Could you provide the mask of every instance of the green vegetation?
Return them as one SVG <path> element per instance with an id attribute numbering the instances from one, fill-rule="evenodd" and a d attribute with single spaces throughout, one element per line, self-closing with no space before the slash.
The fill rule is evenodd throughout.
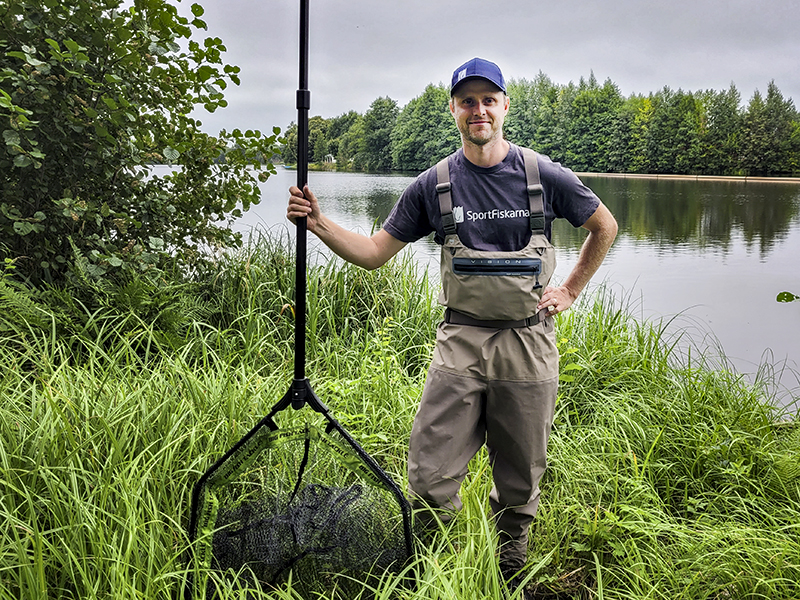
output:
<path id="1" fill-rule="evenodd" d="M 164 0 L 13 0 L 0 0 L 0 121 L 4 144 L 0 153 L 0 517 L 0 599 L 178 598 L 188 577 L 209 575 L 221 598 L 298 598 L 292 589 L 244 592 L 237 577 L 203 572 L 186 560 L 189 495 L 196 478 L 282 397 L 292 377 L 294 257 L 284 251 L 290 239 L 263 238 L 246 245 L 224 224 L 259 198 L 258 179 L 267 177 L 278 138 L 253 131 L 204 135 L 191 111 L 224 107 L 223 89 L 238 80 L 238 68 L 222 63 L 219 38 L 193 39 L 205 26 L 199 4 L 185 17 Z M 532 536 L 528 581 L 541 598 L 797 598 L 800 594 L 800 428 L 775 425 L 782 416 L 759 386 L 677 353 L 660 324 L 637 323 L 602 293 L 558 318 L 563 378 L 540 514 Z M 534 81 L 512 81 L 508 136 L 578 170 L 784 174 L 798 171 L 799 115 L 773 84 L 742 108 L 738 92 L 672 92 L 622 98 L 612 82 L 557 85 L 540 73 Z M 404 479 L 407 440 L 441 312 L 426 281 L 405 254 L 374 273 L 324 260 L 309 273 L 308 372 L 318 395 L 373 456 L 400 481 Z M 459 144 L 445 107 L 447 89 L 432 85 L 401 110 L 391 98 L 378 98 L 366 113 L 310 121 L 312 161 L 332 154 L 346 169 L 423 169 Z M 489 466 L 481 453 L 464 488 L 464 512 L 407 566 L 415 588 L 404 588 L 404 578 L 385 579 L 371 595 L 387 600 L 503 598 L 488 510 Z M 153 161 L 180 167 L 164 178 L 146 174 Z"/>
<path id="2" fill-rule="evenodd" d="M 223 92 L 229 83 L 239 84 L 239 67 L 224 64 L 221 55 L 226 49 L 218 37 L 197 38 L 196 33 L 206 28 L 201 6 L 193 4 L 189 18 L 163 0 L 86 0 L 0 0 L 0 132 L 0 259 L 12 258 L 18 278 L 37 287 L 42 283 L 70 284 L 83 292 L 88 282 L 129 282 L 135 273 L 149 272 L 157 280 L 160 268 L 198 268 L 207 248 L 232 247 L 242 242 L 227 226 L 228 220 L 259 201 L 258 179 L 275 170 L 270 163 L 277 139 L 277 128 L 269 137 L 256 131 L 221 133 L 216 138 L 202 132 L 192 112 L 201 108 L 211 112 L 226 105 Z M 179 167 L 165 177 L 153 176 L 146 166 L 163 162 Z M 90 303 L 92 294 L 80 293 Z"/>
<path id="3" fill-rule="evenodd" d="M 735 85 L 724 91 L 707 90 L 692 92 L 667 88 L 647 95 L 635 94 L 625 98 L 610 79 L 599 85 L 593 74 L 577 83 L 557 84 L 541 72 L 532 80 L 513 80 L 507 85 L 512 107 L 506 121 L 505 132 L 510 141 L 536 149 L 576 171 L 721 175 L 783 175 L 800 173 L 800 116 L 791 99 L 785 99 L 773 81 L 768 84 L 766 98 L 757 89 L 745 106 Z M 446 85 L 431 85 L 394 115 L 377 110 L 391 100 L 378 98 L 363 117 L 353 112 L 329 120 L 317 117 L 309 159 L 321 163 L 327 153 L 335 157 L 340 169 L 422 171 L 461 146 L 447 106 L 450 94 Z M 379 133 L 390 129 L 388 149 L 368 141 L 387 138 Z M 294 146 L 285 147 L 284 160 L 294 163 Z M 350 128 L 346 130 L 338 127 L 345 119 Z M 376 124 L 374 117 L 376 110 L 382 116 Z M 288 131 L 297 131 L 293 123 Z"/>
<path id="4" fill-rule="evenodd" d="M 145 321 L 135 308 L 106 307 L 86 316 L 81 327 L 63 328 L 49 306 L 0 283 L 0 520 L 0 599 L 177 598 L 193 565 L 184 563 L 190 490 L 200 473 L 245 433 L 282 396 L 291 380 L 293 340 L 291 311 L 294 263 L 287 238 L 255 240 L 190 283 L 164 281 L 157 314 Z M 800 429 L 775 425 L 781 416 L 762 392 L 729 373 L 714 369 L 675 350 L 675 339 L 661 324 L 636 322 L 602 292 L 558 318 L 563 377 L 541 507 L 532 535 L 529 580 L 541 598 L 786 599 L 800 597 Z M 405 253 L 377 272 L 323 261 L 309 271 L 309 378 L 323 401 L 376 459 L 401 482 L 404 478 L 406 445 L 440 313 L 434 294 Z M 504 598 L 494 559 L 495 543 L 486 500 L 491 483 L 485 454 L 480 454 L 464 487 L 465 511 L 408 566 L 417 587 L 404 589 L 400 579 L 386 579 L 375 596 L 387 600 Z M 290 589 L 244 595 L 236 579 L 211 574 L 223 598 L 297 599 Z M 304 418 L 290 410 L 285 419 Z"/>

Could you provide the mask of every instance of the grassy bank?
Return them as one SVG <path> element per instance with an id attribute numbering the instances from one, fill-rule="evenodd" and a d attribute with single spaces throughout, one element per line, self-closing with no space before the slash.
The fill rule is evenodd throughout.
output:
<path id="1" fill-rule="evenodd" d="M 245 433 L 284 394 L 292 376 L 292 318 L 293 258 L 281 250 L 287 241 L 272 239 L 253 244 L 195 285 L 175 286 L 173 300 L 162 308 L 171 314 L 169 330 L 116 309 L 91 313 L 80 326 L 64 332 L 43 307 L 17 305 L 4 295 L 5 318 L 0 346 L 0 520 L 0 600 L 52 598 L 178 598 L 190 565 L 184 564 L 190 487 L 207 467 Z M 670 599 L 799 598 L 800 589 L 800 430 L 774 427 L 778 415 L 768 398 L 736 377 L 677 354 L 657 324 L 639 323 L 601 293 L 559 317 L 558 332 L 563 375 L 541 507 L 531 538 L 529 578 L 541 598 Z M 317 393 L 362 445 L 401 482 L 404 478 L 406 445 L 440 313 L 431 291 L 409 260 L 401 259 L 374 273 L 332 263 L 314 269 L 309 279 L 308 374 Z M 410 590 L 386 579 L 375 596 L 412 600 L 501 598 L 491 521 L 486 519 L 490 479 L 486 455 L 480 454 L 464 487 L 464 512 L 408 567 L 418 586 Z M 229 580 L 221 597 L 298 598 L 291 589 L 247 595 Z M 37 319 L 12 319 L 29 311 Z"/>

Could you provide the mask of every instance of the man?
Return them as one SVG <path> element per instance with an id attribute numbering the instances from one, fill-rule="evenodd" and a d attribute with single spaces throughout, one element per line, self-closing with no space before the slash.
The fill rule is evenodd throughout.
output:
<path id="1" fill-rule="evenodd" d="M 307 217 L 307 227 L 340 257 L 368 269 L 378 268 L 408 244 L 432 232 L 441 246 L 442 302 L 447 308 L 444 321 L 438 328 L 436 348 L 410 438 L 408 464 L 409 487 L 415 506 L 434 506 L 444 518 L 461 507 L 458 492 L 471 459 L 485 443 L 492 466 L 494 486 L 489 498 L 500 537 L 500 568 L 512 586 L 514 575 L 525 565 L 529 529 L 539 503 L 539 481 L 545 469 L 547 444 L 553 417 L 558 378 L 558 358 L 552 317 L 568 309 L 600 266 L 617 233 L 617 223 L 603 203 L 568 170 L 544 157 L 505 141 L 502 126 L 510 106 L 502 73 L 496 64 L 475 57 L 453 73 L 449 107 L 461 135 L 462 149 L 419 176 L 404 192 L 381 229 L 370 237 L 346 230 L 324 216 L 311 189 L 291 187 L 287 218 Z M 574 268 L 560 286 L 547 286 L 556 262 L 550 241 L 551 221 L 559 216 L 589 231 Z"/>

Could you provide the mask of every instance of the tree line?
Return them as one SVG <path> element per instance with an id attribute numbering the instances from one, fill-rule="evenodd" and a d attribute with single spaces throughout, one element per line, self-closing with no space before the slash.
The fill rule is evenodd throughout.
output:
<path id="1" fill-rule="evenodd" d="M 720 175 L 788 175 L 800 173 L 800 116 L 791 98 L 785 98 L 773 81 L 768 84 L 765 96 L 757 89 L 746 104 L 733 82 L 727 90 L 682 91 L 666 87 L 654 93 L 623 96 L 618 86 L 609 79 L 600 84 L 593 74 L 577 83 L 557 84 L 541 72 L 533 79 L 512 80 L 507 87 L 512 106 L 504 124 L 507 140 L 534 149 L 579 172 L 597 172 Z M 335 161 L 338 169 L 374 171 L 422 171 L 458 148 L 461 140 L 448 110 L 449 87 L 429 84 L 422 93 L 402 108 L 390 97 L 378 97 L 364 114 L 353 111 L 328 119 L 316 115 L 309 120 L 309 162 L 318 163 Z M 295 163 L 297 127 L 294 122 L 286 129 L 282 158 L 287 163 Z"/>

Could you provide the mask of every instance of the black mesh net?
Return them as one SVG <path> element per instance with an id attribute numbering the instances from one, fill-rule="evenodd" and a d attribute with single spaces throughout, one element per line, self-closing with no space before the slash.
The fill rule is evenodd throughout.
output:
<path id="1" fill-rule="evenodd" d="M 261 587 L 277 587 L 284 584 L 291 572 L 292 587 L 306 597 L 317 591 L 329 595 L 335 589 L 342 598 L 354 598 L 386 572 L 399 572 L 409 556 L 407 512 L 402 495 L 359 447 L 351 445 L 346 432 L 319 430 L 309 424 L 298 428 L 258 431 L 252 438 L 229 454 L 225 463 L 204 485 L 198 504 L 197 534 L 208 564 L 220 572 L 234 571 L 247 580 L 257 579 Z"/>

